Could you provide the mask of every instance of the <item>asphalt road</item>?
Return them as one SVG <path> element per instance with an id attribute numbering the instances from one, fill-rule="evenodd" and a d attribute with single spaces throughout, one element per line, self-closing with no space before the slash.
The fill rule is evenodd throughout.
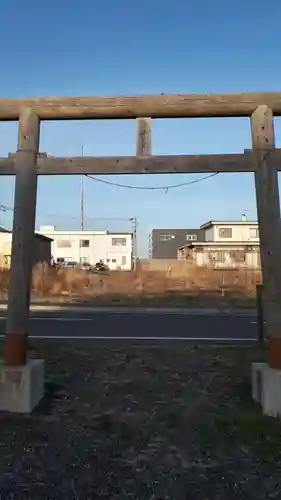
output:
<path id="1" fill-rule="evenodd" d="M 126 341 L 132 340 L 145 342 L 156 341 L 211 341 L 242 342 L 255 340 L 257 332 L 256 319 L 254 315 L 240 313 L 236 315 L 230 314 L 208 313 L 176 311 L 172 312 L 166 311 L 135 311 L 125 312 L 121 310 L 117 311 L 101 310 L 81 310 L 72 308 L 71 310 L 37 310 L 31 312 L 29 334 L 31 338 L 66 339 L 86 339 Z M 6 310 L 0 310 L 0 337 L 5 333 L 5 322 Z"/>

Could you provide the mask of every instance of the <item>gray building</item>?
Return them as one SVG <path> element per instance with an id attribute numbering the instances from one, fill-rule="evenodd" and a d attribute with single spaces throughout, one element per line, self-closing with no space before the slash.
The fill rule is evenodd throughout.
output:
<path id="1" fill-rule="evenodd" d="M 153 229 L 149 236 L 149 258 L 156 259 L 177 259 L 177 253 L 178 247 L 185 245 L 191 242 L 201 242 L 205 241 L 205 229 L 192 229 L 188 228 L 186 229 L 164 228 L 162 229 Z"/>

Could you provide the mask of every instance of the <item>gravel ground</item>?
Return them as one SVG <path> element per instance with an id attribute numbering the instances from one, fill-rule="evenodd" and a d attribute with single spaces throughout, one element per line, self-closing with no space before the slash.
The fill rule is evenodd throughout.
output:
<path id="1" fill-rule="evenodd" d="M 251 403 L 249 374 L 251 361 L 263 359 L 264 353 L 256 351 L 251 347 L 178 347 L 173 348 L 133 347 L 117 350 L 93 347 L 89 342 L 84 348 L 74 343 L 63 345 L 39 341 L 31 355 L 47 359 L 47 371 L 46 398 L 33 414 L 22 416 L 0 412 L 0 499 L 125 499 L 184 500 L 281 499 L 281 426 L 277 420 L 261 417 L 260 409 Z"/>

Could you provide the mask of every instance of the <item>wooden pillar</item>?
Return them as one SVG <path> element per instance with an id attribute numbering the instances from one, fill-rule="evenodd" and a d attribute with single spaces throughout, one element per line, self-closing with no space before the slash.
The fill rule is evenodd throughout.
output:
<path id="1" fill-rule="evenodd" d="M 37 157 L 39 146 L 40 120 L 30 109 L 24 109 L 21 114 L 19 120 L 18 149 L 15 161 L 16 175 L 15 185 L 11 264 L 6 331 L 4 346 L 4 362 L 6 366 L 19 366 L 26 363 L 29 310 L 33 257 L 37 186 Z"/>
<path id="2" fill-rule="evenodd" d="M 274 124 L 272 111 L 266 106 L 259 106 L 253 113 L 251 119 L 252 143 L 256 166 L 255 177 L 255 181 L 260 242 L 261 260 L 262 272 L 264 288 L 264 302 L 266 321 L 266 333 L 268 337 L 268 358 L 269 364 L 272 368 L 281 369 L 281 232 L 280 209 L 278 182 L 278 174 L 277 165 L 273 163 L 273 157 L 271 153 L 275 148 Z"/>
<path id="3" fill-rule="evenodd" d="M 147 156 L 152 154 L 152 145 L 151 136 L 152 126 L 152 122 L 151 118 L 137 118 L 137 135 L 136 156 Z"/>

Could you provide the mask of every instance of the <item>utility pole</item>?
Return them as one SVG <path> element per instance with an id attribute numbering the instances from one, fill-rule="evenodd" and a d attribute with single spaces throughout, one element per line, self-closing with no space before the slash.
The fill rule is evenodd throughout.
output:
<path id="1" fill-rule="evenodd" d="M 84 177 L 85 176 L 81 175 L 80 194 L 80 223 L 81 231 L 84 231 L 84 181 Z M 84 148 L 82 144 L 82 156 L 84 156 Z"/>
<path id="2" fill-rule="evenodd" d="M 132 224 L 132 236 L 133 234 L 132 249 L 133 257 L 134 267 L 136 266 L 137 254 L 137 218 L 135 217 L 131 217 L 130 220 Z"/>

